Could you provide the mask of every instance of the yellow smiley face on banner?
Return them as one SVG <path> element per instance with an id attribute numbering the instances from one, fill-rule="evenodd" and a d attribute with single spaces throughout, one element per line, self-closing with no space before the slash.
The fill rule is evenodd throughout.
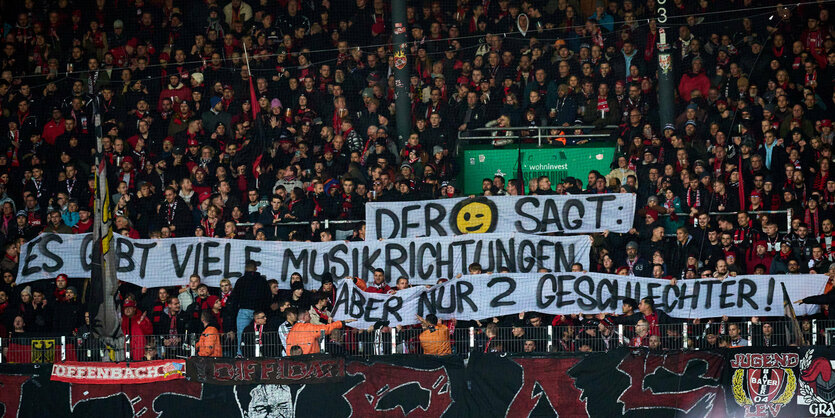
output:
<path id="1" fill-rule="evenodd" d="M 493 232 L 497 226 L 498 218 L 498 212 L 495 203 L 487 198 L 483 197 L 475 197 L 462 200 L 455 205 L 451 211 L 450 224 L 452 230 L 456 235 L 478 233 L 486 233 Z"/>

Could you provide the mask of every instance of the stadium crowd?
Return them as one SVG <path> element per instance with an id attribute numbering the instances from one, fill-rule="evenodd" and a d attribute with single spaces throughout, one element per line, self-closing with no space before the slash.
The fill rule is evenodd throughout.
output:
<path id="1" fill-rule="evenodd" d="M 659 125 L 656 0 L 598 1 L 587 17 L 576 0 L 408 1 L 410 135 L 402 142 L 396 138 L 391 11 L 383 0 L 176 1 L 112 0 L 3 2 L 0 62 L 0 230 L 4 256 L 0 262 L 0 335 L 90 334 L 81 278 L 57 277 L 54 282 L 15 285 L 22 244 L 43 232 L 84 233 L 91 230 L 96 149 L 94 102 L 103 124 L 102 156 L 108 163 L 115 231 L 134 238 L 215 237 L 232 239 L 322 241 L 335 239 L 322 220 L 363 220 L 365 202 L 459 197 L 455 153 L 459 133 L 495 126 L 495 146 L 504 146 L 504 127 L 551 126 L 548 143 L 567 147 L 588 139 L 560 137 L 564 126 L 617 126 L 610 139 L 618 144 L 610 172 L 590 172 L 587 179 L 484 179 L 484 195 L 611 193 L 636 193 L 639 207 L 634 228 L 626 234 L 593 233 L 592 264 L 579 270 L 681 280 L 749 274 L 829 273 L 835 270 L 835 177 L 831 173 L 835 113 L 833 24 L 827 0 L 785 5 L 753 0 L 669 2 L 666 11 L 675 93 L 675 121 Z M 209 289 L 196 275 L 181 287 L 146 289 L 123 283 L 119 295 L 125 331 L 137 335 L 172 335 L 211 329 L 241 344 L 245 331 L 277 330 L 284 345 L 295 322 L 332 331 L 343 325 L 329 318 L 335 290 L 331 279 L 317 292 L 308 292 L 297 276 L 289 282 L 249 267 L 244 278 Z M 648 345 L 668 318 L 642 301 L 630 301 L 621 316 L 544 318 L 533 312 L 484 322 L 486 342 L 498 334 L 496 323 L 515 329 L 546 324 L 601 329 L 597 342 L 619 321 L 635 327 L 639 345 Z M 365 291 L 387 292 L 408 287 L 408 281 L 377 272 Z M 421 317 L 429 343 L 455 325 Z M 573 350 L 589 340 L 567 332 L 555 346 Z M 530 22 L 527 36 L 520 35 L 515 18 L 525 12 Z M 358 221 L 349 240 L 364 240 L 364 228 Z M 826 304 L 835 299 L 832 293 L 805 302 Z M 305 354 L 317 345 L 296 339 Z M 821 314 L 835 317 L 835 308 Z"/>

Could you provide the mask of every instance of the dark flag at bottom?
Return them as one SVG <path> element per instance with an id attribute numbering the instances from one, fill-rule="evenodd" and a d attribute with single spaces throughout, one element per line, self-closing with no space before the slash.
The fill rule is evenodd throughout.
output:
<path id="1" fill-rule="evenodd" d="M 802 331 L 800 327 L 790 298 L 786 289 L 785 284 L 781 282 L 781 284 L 783 295 L 783 301 L 785 316 L 789 319 L 786 323 L 786 333 L 789 337 L 789 343 L 799 346 L 805 346 L 806 342 Z"/>

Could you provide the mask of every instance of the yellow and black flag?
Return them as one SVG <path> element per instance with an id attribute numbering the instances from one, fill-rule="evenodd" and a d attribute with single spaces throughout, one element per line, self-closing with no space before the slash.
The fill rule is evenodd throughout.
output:
<path id="1" fill-rule="evenodd" d="M 121 322 L 116 302 L 116 296 L 119 284 L 116 273 L 118 261 L 113 244 L 112 213 L 107 175 L 108 163 L 101 153 L 101 140 L 102 136 L 101 119 L 95 98 L 93 102 L 95 132 L 98 146 L 97 163 L 95 170 L 95 198 L 91 279 L 91 296 L 89 303 L 92 322 L 95 334 L 109 345 L 114 346 L 120 345 L 116 342 L 122 337 Z"/>

